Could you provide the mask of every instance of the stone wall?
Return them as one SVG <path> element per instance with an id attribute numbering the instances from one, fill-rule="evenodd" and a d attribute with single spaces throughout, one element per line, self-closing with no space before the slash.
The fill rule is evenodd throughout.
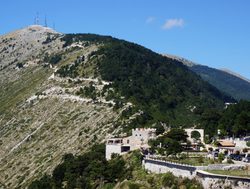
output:
<path id="1" fill-rule="evenodd" d="M 250 187 L 250 178 L 239 177 L 224 175 L 213 174 L 201 170 L 214 170 L 218 169 L 227 170 L 227 168 L 231 166 L 231 167 L 234 165 L 225 165 L 221 164 L 205 166 L 193 166 L 175 163 L 167 161 L 165 161 L 149 158 L 144 158 L 143 162 L 143 166 L 144 166 L 146 170 L 156 173 L 165 173 L 170 172 L 176 176 L 180 177 L 186 177 L 190 179 L 194 178 L 201 182 L 204 188 L 205 189 L 229 188 L 236 189 L 249 189 Z"/>
<path id="2" fill-rule="evenodd" d="M 150 159 L 145 158 L 143 164 L 146 170 L 148 170 L 155 173 L 165 173 L 170 172 L 177 176 L 187 177 L 191 179 L 195 177 L 196 167 L 187 165 L 183 165 L 171 162 L 158 160 Z"/>
<path id="3" fill-rule="evenodd" d="M 211 164 L 207 166 L 196 166 L 197 170 L 230 170 L 243 169 L 245 166 L 241 164 L 240 165 L 236 164 Z"/>

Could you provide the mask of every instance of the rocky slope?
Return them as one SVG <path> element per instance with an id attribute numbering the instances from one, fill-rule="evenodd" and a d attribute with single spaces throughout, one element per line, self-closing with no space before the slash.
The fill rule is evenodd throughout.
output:
<path id="1" fill-rule="evenodd" d="M 39 177 L 45 172 L 49 173 L 60 161 L 63 154 L 68 153 L 78 154 L 84 152 L 90 146 L 96 142 L 102 141 L 107 135 L 119 130 L 112 128 L 119 117 L 120 112 L 130 105 L 125 105 L 117 111 L 113 111 L 113 104 L 112 100 L 84 98 L 74 94 L 80 87 L 87 86 L 91 83 L 100 91 L 107 82 L 100 80 L 89 78 L 69 79 L 71 78 L 61 78 L 53 75 L 57 68 L 44 61 L 45 56 L 52 56 L 57 53 L 64 53 L 64 57 L 60 64 L 69 64 L 77 59 L 78 54 L 86 56 L 98 48 L 95 44 L 76 50 L 70 50 L 75 47 L 62 48 L 63 43 L 60 39 L 63 35 L 50 29 L 39 26 L 32 26 L 0 37 L 0 63 L 1 67 L 0 76 L 0 181 L 6 188 L 23 187 L 27 185 L 34 177 Z"/>

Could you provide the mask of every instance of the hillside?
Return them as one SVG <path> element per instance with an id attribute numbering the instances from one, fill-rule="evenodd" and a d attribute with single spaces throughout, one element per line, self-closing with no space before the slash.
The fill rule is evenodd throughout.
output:
<path id="1" fill-rule="evenodd" d="M 104 38 L 99 36 L 99 41 L 106 43 L 99 50 L 92 54 L 91 60 L 96 66 L 92 67 L 96 76 L 112 82 L 109 86 L 114 89 L 117 96 L 122 95 L 128 101 L 134 104 L 143 111 L 148 120 L 154 122 L 159 120 L 171 124 L 180 124 L 189 125 L 194 123 L 195 113 L 190 109 L 199 109 L 201 111 L 205 108 L 213 107 L 222 108 L 224 105 L 224 101 L 233 101 L 230 97 L 226 96 L 191 72 L 179 62 L 162 56 L 138 45 L 124 41 L 115 39 L 108 37 Z M 64 76 L 84 76 L 88 73 L 81 71 L 85 68 L 90 67 L 87 65 L 77 65 L 66 72 L 67 67 L 58 70 L 59 75 Z M 70 45 L 72 41 L 80 41 L 85 39 L 86 35 L 68 35 L 65 39 Z"/>
<path id="2" fill-rule="evenodd" d="M 250 82 L 247 81 L 241 78 L 225 71 L 207 67 L 207 66 L 196 65 L 189 68 L 193 71 L 198 74 L 205 80 L 211 83 L 220 90 L 232 96 L 236 99 L 239 100 L 243 99 L 246 100 L 250 100 Z"/>
<path id="3" fill-rule="evenodd" d="M 110 135 L 116 135 L 124 131 L 129 131 L 132 127 L 154 126 L 161 122 L 173 126 L 181 126 L 189 127 L 200 123 L 200 116 L 203 111 L 210 108 L 222 109 L 226 101 L 235 101 L 203 80 L 178 61 L 162 56 L 143 47 L 132 43 L 110 37 L 91 34 L 62 34 L 47 28 L 39 26 L 31 26 L 0 37 L 0 155 L 0 183 L 4 184 L 6 188 L 22 187 L 26 186 L 35 178 L 41 177 L 45 172 L 50 174 L 55 166 L 60 163 L 62 156 L 67 153 L 82 154 L 91 146 L 102 141 Z"/>
<path id="4" fill-rule="evenodd" d="M 62 48 L 63 43 L 60 39 L 62 34 L 55 34 L 44 28 L 39 26 L 32 26 L 0 37 L 1 64 L 0 79 L 0 170 L 0 183 L 4 184 L 6 188 L 13 188 L 19 186 L 25 186 L 36 177 L 40 176 L 45 172 L 50 173 L 57 164 L 61 161 L 61 157 L 66 153 L 81 154 L 93 144 L 101 141 L 108 135 L 120 129 L 113 125 L 119 117 L 122 110 L 128 106 L 126 104 L 117 111 L 113 110 L 112 103 L 104 100 L 96 101 L 90 98 L 84 98 L 74 94 L 83 86 L 89 86 L 90 82 L 101 90 L 104 85 L 101 80 L 99 81 L 90 78 L 72 79 L 55 77 L 54 74 L 57 68 L 50 63 L 54 61 L 57 53 L 64 53 L 64 58 L 59 64 L 67 64 L 73 62 L 77 59 L 78 54 L 87 55 L 98 47 L 95 44 L 91 45 L 80 51 L 76 51 Z M 49 60 L 45 61 L 50 56 Z"/>
<path id="5" fill-rule="evenodd" d="M 193 71 L 197 74 L 201 76 L 202 78 L 203 79 L 220 90 L 229 95 L 238 100 L 250 100 L 250 82 L 248 79 L 244 78 L 238 74 L 236 74 L 226 69 L 218 70 L 220 69 L 211 68 L 207 66 L 196 64 L 186 59 L 182 58 L 176 56 L 166 55 L 167 56 L 174 59 L 179 61 L 186 65 Z"/>

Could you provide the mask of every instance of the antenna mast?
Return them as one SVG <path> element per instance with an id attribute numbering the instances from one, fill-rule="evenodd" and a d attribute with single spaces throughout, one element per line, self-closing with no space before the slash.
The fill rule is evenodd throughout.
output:
<path id="1" fill-rule="evenodd" d="M 34 22 L 35 25 L 39 25 L 39 13 L 37 11 Z"/>
<path id="2" fill-rule="evenodd" d="M 53 22 L 53 28 L 55 31 L 55 22 Z"/>
<path id="3" fill-rule="evenodd" d="M 45 27 L 47 27 L 47 18 L 45 14 Z"/>

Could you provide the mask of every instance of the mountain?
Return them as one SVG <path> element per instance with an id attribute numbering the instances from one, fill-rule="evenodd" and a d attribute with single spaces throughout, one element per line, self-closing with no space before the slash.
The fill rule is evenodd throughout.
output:
<path id="1" fill-rule="evenodd" d="M 227 69 L 223 69 L 221 70 L 202 65 L 196 64 L 191 61 L 188 60 L 183 58 L 171 55 L 166 55 L 167 57 L 172 58 L 181 62 L 186 65 L 193 71 L 199 75 L 206 81 L 220 90 L 229 95 L 238 100 L 250 100 L 250 80 L 243 77 L 242 76 Z"/>
<path id="2" fill-rule="evenodd" d="M 156 126 L 162 123 L 172 126 L 180 126 L 189 127 L 199 124 L 202 112 L 209 108 L 224 109 L 224 102 L 235 102 L 232 98 L 224 94 L 192 72 L 179 61 L 171 58 L 165 57 L 139 45 L 111 37 L 92 34 L 62 34 L 45 27 L 35 25 L 4 35 L 0 37 L 0 182 L 5 188 L 26 187 L 35 178 L 39 178 L 45 173 L 50 174 L 56 165 L 60 163 L 62 156 L 67 153 L 81 154 L 89 149 L 93 144 L 102 142 L 111 135 L 117 135 L 123 132 L 129 132 L 130 128 Z"/>
<path id="3" fill-rule="evenodd" d="M 97 88 L 101 90 L 105 83 L 100 80 L 89 78 L 73 78 L 75 79 L 56 77 L 54 74 L 57 68 L 54 64 L 45 61 L 55 62 L 59 60 L 55 58 L 58 53 L 64 53 L 60 64 L 71 64 L 81 56 L 86 56 L 97 49 L 97 45 L 93 43 L 82 50 L 74 48 L 63 48 L 64 41 L 60 41 L 63 35 L 50 29 L 39 26 L 32 26 L 0 37 L 0 59 L 1 63 L 0 80 L 0 183 L 4 184 L 5 188 L 12 188 L 19 187 L 23 188 L 36 177 L 40 176 L 45 172 L 50 173 L 57 164 L 60 163 L 62 156 L 67 153 L 79 154 L 84 152 L 94 143 L 103 141 L 110 134 L 115 134 L 119 127 L 114 127 L 116 121 L 120 116 L 121 111 L 129 106 L 125 104 L 118 110 L 114 111 L 112 105 L 113 101 L 105 101 L 105 99 L 92 100 L 91 98 L 85 98 L 74 94 L 83 86 L 87 86 L 91 83 Z"/>

